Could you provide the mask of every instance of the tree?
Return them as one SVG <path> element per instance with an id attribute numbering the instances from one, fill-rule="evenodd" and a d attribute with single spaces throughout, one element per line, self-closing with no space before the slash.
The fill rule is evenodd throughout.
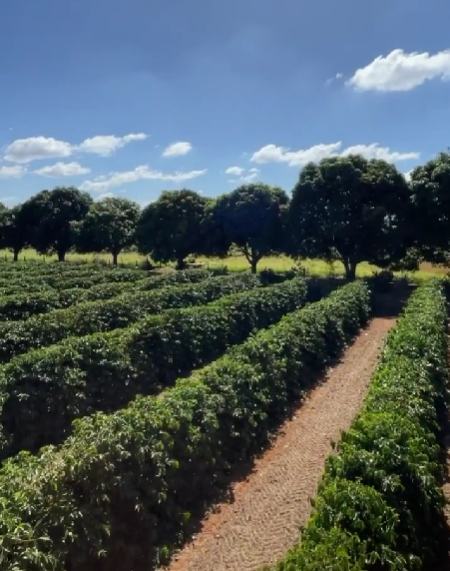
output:
<path id="1" fill-rule="evenodd" d="M 234 244 L 243 254 L 250 264 L 252 273 L 256 273 L 258 262 L 265 256 L 271 253 L 280 251 L 283 245 L 283 231 L 282 214 L 283 208 L 287 206 L 289 200 L 287 195 L 282 189 L 261 183 L 254 183 L 241 186 L 229 194 L 219 197 L 214 208 L 214 218 L 216 223 L 222 230 L 224 238 L 223 242 L 229 245 Z"/>
<path id="2" fill-rule="evenodd" d="M 135 241 L 136 229 L 140 214 L 140 209 L 138 204 L 130 200 L 122 198 L 107 198 L 92 204 L 86 217 L 80 224 L 76 241 L 78 250 L 84 252 L 98 252 L 107 251 L 113 255 L 113 264 L 117 265 L 119 255 L 122 250 L 133 245 Z"/>
<path id="3" fill-rule="evenodd" d="M 143 211 L 138 224 L 137 235 L 137 240 L 139 251 L 144 254 L 150 254 L 155 261 L 166 262 L 175 261 L 178 269 L 184 268 L 186 256 L 201 253 L 202 243 L 201 238 L 207 200 L 192 190 L 183 189 L 179 191 L 164 191 L 158 200 L 147 206 Z"/>
<path id="4" fill-rule="evenodd" d="M 82 192 L 73 187 L 58 187 L 51 191 L 45 190 L 35 195 L 27 201 L 26 208 L 37 221 L 35 228 L 31 236 L 31 245 L 41 254 L 56 252 L 60 262 L 64 262 L 66 253 L 74 246 L 75 239 L 74 224 L 83 220 L 87 214 L 93 201 L 88 193 Z"/>
<path id="5" fill-rule="evenodd" d="M 367 160 L 360 156 L 327 158 L 317 164 L 311 163 L 305 166 L 293 191 L 289 214 L 290 252 L 296 257 L 315 257 L 329 261 L 340 260 L 344 266 L 347 279 L 355 279 L 357 264 L 365 260 L 385 267 L 405 256 L 409 241 L 409 230 L 408 223 L 411 200 L 410 190 L 404 177 L 393 165 L 381 160 Z"/>
<path id="6" fill-rule="evenodd" d="M 431 262 L 449 265 L 450 245 L 450 154 L 446 152 L 439 154 L 436 158 L 414 169 L 411 174 L 411 188 L 414 207 L 412 225 L 415 229 L 415 244 L 424 259 Z"/>
<path id="7" fill-rule="evenodd" d="M 18 206 L 11 209 L 1 209 L 0 214 L 0 229 L 1 243 L 3 248 L 7 248 L 13 252 L 14 260 L 17 263 L 19 254 L 29 243 L 30 233 L 30 228 L 26 222 L 22 206 Z"/>

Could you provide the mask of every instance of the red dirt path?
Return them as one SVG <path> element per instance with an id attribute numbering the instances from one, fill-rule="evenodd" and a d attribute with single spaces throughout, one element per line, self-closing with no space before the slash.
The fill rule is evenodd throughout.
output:
<path id="1" fill-rule="evenodd" d="M 346 351 L 341 362 L 329 371 L 323 383 L 312 390 L 290 419 L 283 426 L 273 445 L 256 463 L 255 468 L 246 481 L 238 483 L 233 490 L 233 503 L 221 503 L 216 511 L 206 518 L 200 532 L 186 547 L 175 556 L 168 571 L 255 571 L 280 559 L 297 540 L 299 527 L 306 523 L 311 511 L 310 498 L 314 497 L 324 466 L 325 459 L 332 451 L 331 441 L 339 441 L 341 431 L 347 429 L 361 406 L 385 336 L 396 320 L 389 318 L 375 318 Z"/>

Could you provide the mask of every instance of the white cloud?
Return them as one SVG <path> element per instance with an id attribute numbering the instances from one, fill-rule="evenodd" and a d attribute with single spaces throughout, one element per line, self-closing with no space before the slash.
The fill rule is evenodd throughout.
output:
<path id="1" fill-rule="evenodd" d="M 207 169 L 187 172 L 163 173 L 163 172 L 151 170 L 146 164 L 138 167 L 131 171 L 111 173 L 108 177 L 103 176 L 98 177 L 91 181 L 87 180 L 80 186 L 81 190 L 99 192 L 107 192 L 110 188 L 114 188 L 123 184 L 131 183 L 140 180 L 158 180 L 176 182 L 182 182 L 204 175 Z"/>
<path id="2" fill-rule="evenodd" d="M 23 176 L 26 172 L 26 168 L 23 167 L 19 165 L 14 165 L 16 166 L 4 166 L 0 167 L 0 178 L 19 178 Z"/>
<path id="3" fill-rule="evenodd" d="M 377 159 L 389 162 L 396 162 L 406 160 L 415 160 L 420 157 L 420 153 L 416 152 L 401 153 L 399 152 L 391 151 L 389 147 L 380 147 L 378 143 L 374 143 L 369 145 L 357 145 L 348 147 L 342 152 L 342 156 L 345 156 L 359 154 L 363 155 L 366 159 Z"/>
<path id="4" fill-rule="evenodd" d="M 260 169 L 256 168 L 252 168 L 247 171 L 243 168 L 239 167 L 230 167 L 224 172 L 227 174 L 237 176 L 240 178 L 227 180 L 229 184 L 245 184 L 253 182 L 257 178 L 259 173 L 260 173 Z M 247 174 L 243 173 L 247 172 Z"/>
<path id="5" fill-rule="evenodd" d="M 330 78 L 326 80 L 325 84 L 327 85 L 331 85 L 333 82 L 341 80 L 343 78 L 344 74 L 339 72 L 335 76 Z"/>
<path id="6" fill-rule="evenodd" d="M 148 136 L 142 132 L 137 134 L 131 134 L 120 137 L 113 135 L 100 135 L 89 138 L 82 142 L 76 149 L 77 149 L 83 152 L 98 154 L 104 156 L 109 156 L 119 149 L 124 147 L 128 143 L 135 141 L 145 140 Z"/>
<path id="7" fill-rule="evenodd" d="M 240 176 L 245 170 L 244 168 L 236 166 L 234 166 L 226 169 L 225 172 L 227 174 L 236 176 Z"/>
<path id="8" fill-rule="evenodd" d="M 385 57 L 380 56 L 365 67 L 358 69 L 347 83 L 357 89 L 366 91 L 370 90 L 383 91 L 407 91 L 421 85 L 427 81 L 435 78 L 450 79 L 450 50 L 441 51 L 435 54 L 413 52 L 407 53 L 400 49 L 396 49 Z"/>
<path id="9" fill-rule="evenodd" d="M 53 165 L 44 167 L 33 172 L 39 175 L 54 178 L 62 177 L 66 177 L 82 175 L 90 173 L 90 169 L 82 166 L 76 162 L 67 163 L 59 162 Z"/>
<path id="10" fill-rule="evenodd" d="M 97 198 L 97 200 L 101 200 L 107 198 L 113 198 L 114 196 L 114 194 L 110 192 L 100 194 Z"/>
<path id="11" fill-rule="evenodd" d="M 337 152 L 342 146 L 341 142 L 330 144 L 320 144 L 304 150 L 293 151 L 287 148 L 277 146 L 273 144 L 266 145 L 252 155 L 250 161 L 259 163 L 280 162 L 288 163 L 291 166 L 301 166 L 306 164 L 311 161 L 316 162 L 328 157 L 337 156 Z"/>
<path id="12" fill-rule="evenodd" d="M 33 137 L 26 139 L 18 139 L 8 146 L 4 156 L 5 160 L 21 164 L 25 164 L 34 160 L 61 157 L 66 157 L 72 155 L 72 147 L 69 143 L 51 138 L 41 137 Z"/>
<path id="13" fill-rule="evenodd" d="M 7 161 L 21 164 L 25 164 L 35 160 L 68 157 L 78 151 L 80 152 L 93 153 L 105 156 L 109 156 L 118 149 L 133 141 L 145 140 L 148 136 L 143 133 L 137 134 L 131 134 L 119 137 L 113 135 L 97 136 L 85 140 L 79 145 L 73 145 L 68 142 L 42 136 L 16 140 L 7 147 L 4 157 Z"/>
<path id="14" fill-rule="evenodd" d="M 348 147 L 342 150 L 342 142 L 328 144 L 320 144 L 303 150 L 293 151 L 288 148 L 280 147 L 273 144 L 267 145 L 254 153 L 250 160 L 259 163 L 267 163 L 271 162 L 286 163 L 290 166 L 303 166 L 309 162 L 318 162 L 325 158 L 341 156 L 347 156 L 350 154 L 360 154 L 369 159 L 382 159 L 389 162 L 395 162 L 403 160 L 419 159 L 420 153 L 415 152 L 403 153 L 391 151 L 388 147 L 380 147 L 378 143 L 374 143 L 369 145 L 357 145 Z"/>
<path id="15" fill-rule="evenodd" d="M 163 152 L 162 157 L 172 157 L 185 155 L 191 151 L 193 147 L 192 147 L 191 143 L 187 142 L 177 142 L 168 146 Z"/>

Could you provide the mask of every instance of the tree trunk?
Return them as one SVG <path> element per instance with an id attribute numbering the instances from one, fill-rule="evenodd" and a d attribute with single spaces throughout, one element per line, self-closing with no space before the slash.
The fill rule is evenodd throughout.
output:
<path id="1" fill-rule="evenodd" d="M 13 252 L 13 260 L 14 262 L 18 262 L 18 258 L 20 250 L 15 249 Z"/>
<path id="2" fill-rule="evenodd" d="M 65 262 L 65 256 L 66 252 L 64 251 L 58 251 L 58 261 L 61 262 Z"/>
<path id="3" fill-rule="evenodd" d="M 118 265 L 118 254 L 119 256 L 118 252 L 112 252 L 113 260 L 113 265 L 116 266 Z"/>
<path id="4" fill-rule="evenodd" d="M 350 281 L 354 281 L 356 277 L 356 271 L 357 263 L 345 259 L 344 258 L 343 263 L 345 269 L 346 279 Z"/>
<path id="5" fill-rule="evenodd" d="M 257 268 L 258 260 L 254 258 L 252 258 L 251 263 L 251 272 L 252 274 L 256 274 L 257 272 Z"/>
<path id="6" fill-rule="evenodd" d="M 185 263 L 184 258 L 181 258 L 177 260 L 176 269 L 179 270 L 183 270 L 185 266 Z"/>

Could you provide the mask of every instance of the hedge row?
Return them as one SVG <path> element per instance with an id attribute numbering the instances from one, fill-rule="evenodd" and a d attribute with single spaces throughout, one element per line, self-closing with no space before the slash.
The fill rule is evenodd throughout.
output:
<path id="1" fill-rule="evenodd" d="M 332 571 L 379 569 L 402 571 L 434 568 L 434 560 L 445 546 L 442 536 L 444 498 L 441 489 L 443 473 L 441 462 L 441 420 L 445 417 L 448 374 L 447 359 L 446 306 L 441 284 L 434 282 L 422 286 L 415 292 L 398 324 L 389 336 L 370 388 L 363 410 L 339 444 L 337 456 L 328 459 L 324 478 L 320 485 L 314 513 L 302 535 L 302 544 L 291 551 L 277 567 L 278 571 L 316 571 L 323 568 Z"/>
<path id="2" fill-rule="evenodd" d="M 189 270 L 185 271 L 174 272 L 148 277 L 135 282 L 131 281 L 94 284 L 90 289 L 72 288 L 59 291 L 53 289 L 34 292 L 24 292 L 11 296 L 0 297 L 0 320 L 7 321 L 26 319 L 33 315 L 48 313 L 56 309 L 66 308 L 87 301 L 107 300 L 130 291 L 146 291 L 162 287 L 186 283 L 195 283 L 211 277 L 211 273 L 205 270 Z M 86 285 L 89 280 L 85 279 Z"/>
<path id="3" fill-rule="evenodd" d="M 0 322 L 0 362 L 5 363 L 13 357 L 31 350 L 57 343 L 70 336 L 81 336 L 98 332 L 124 328 L 150 314 L 155 314 L 167 309 L 193 305 L 202 305 L 225 295 L 254 288 L 262 284 L 256 275 L 245 274 L 238 274 L 210 278 L 198 284 L 189 284 L 164 288 L 152 291 L 135 291 L 104 301 L 85 302 L 69 308 L 56 310 L 46 314 L 33 316 L 24 321 Z"/>
<path id="4" fill-rule="evenodd" d="M 345 285 L 325 299 L 288 315 L 277 324 L 233 348 L 222 358 L 155 397 L 139 397 L 126 408 L 111 415 L 101 414 L 75 421 L 74 434 L 60 448 L 46 447 L 38 457 L 23 453 L 5 462 L 0 473 L 0 496 L 3 502 L 0 524 L 0 553 L 5 571 L 25 567 L 32 557 L 34 566 L 26 569 L 79 571 L 89 569 L 116 571 L 142 570 L 169 554 L 175 540 L 183 538 L 190 515 L 201 507 L 226 479 L 230 465 L 243 463 L 267 444 L 269 434 L 285 415 L 290 406 L 311 384 L 367 320 L 369 315 L 369 290 L 363 282 Z"/>
<path id="5" fill-rule="evenodd" d="M 34 287 L 38 285 L 42 287 L 50 287 L 59 290 L 76 287 L 85 288 L 101 283 L 114 282 L 137 281 L 146 277 L 148 273 L 142 270 L 117 268 L 116 270 L 110 271 L 98 271 L 91 269 L 86 269 L 81 272 L 77 272 L 68 275 L 64 274 L 60 274 L 47 276 L 42 276 L 30 274 L 17 277 L 11 276 L 2 277 L 0 280 L 0 288 L 23 288 Z"/>
<path id="6" fill-rule="evenodd" d="M 281 284 L 226 296 L 213 303 L 198 307 L 167 311 L 157 316 L 148 317 L 128 329 L 67 340 L 61 344 L 28 353 L 15 358 L 3 368 L 1 387 L 3 442 L 1 458 L 9 457 L 21 450 L 36 451 L 44 445 L 61 443 L 70 433 L 72 420 L 98 411 L 111 412 L 122 408 L 138 394 L 157 394 L 161 388 L 173 384 L 176 379 L 220 356 L 229 346 L 243 342 L 253 331 L 268 327 L 286 314 L 305 305 L 308 298 L 308 284 L 302 279 L 295 279 Z"/>

